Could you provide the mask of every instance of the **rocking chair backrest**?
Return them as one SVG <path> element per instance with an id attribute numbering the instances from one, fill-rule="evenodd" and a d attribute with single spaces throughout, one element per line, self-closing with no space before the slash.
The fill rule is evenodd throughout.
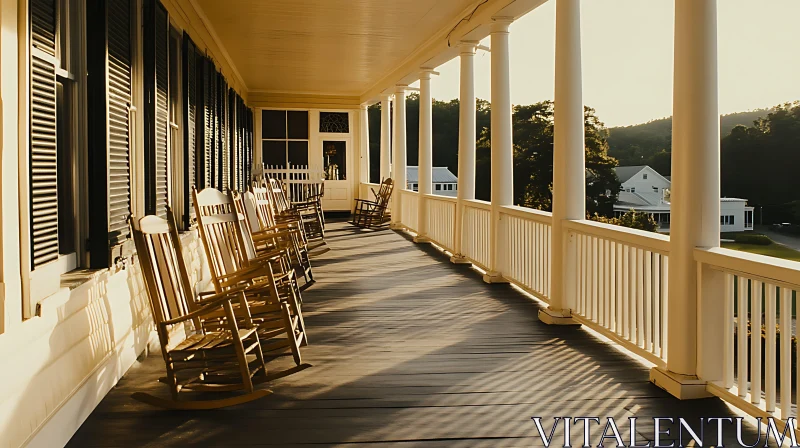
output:
<path id="1" fill-rule="evenodd" d="M 205 249 L 216 292 L 223 292 L 222 279 L 229 274 L 249 266 L 250 255 L 242 234 L 244 216 L 239 213 L 231 195 L 223 193 L 213 188 L 207 188 L 199 192 L 193 189 L 193 200 L 197 218 L 200 235 Z"/>
<path id="2" fill-rule="evenodd" d="M 239 220 L 242 238 L 244 245 L 245 252 L 247 255 L 249 265 L 249 260 L 256 257 L 256 250 L 253 242 L 252 233 L 255 231 L 260 231 L 260 228 L 253 230 L 253 223 L 251 223 L 247 209 L 248 208 L 242 195 L 237 192 L 229 191 L 228 195 L 235 206 L 237 214 L 239 215 Z M 258 227 L 257 219 L 254 226 Z"/>
<path id="3" fill-rule="evenodd" d="M 244 204 L 244 210 L 247 222 L 250 227 L 250 232 L 255 233 L 260 232 L 264 228 L 261 223 L 258 215 L 256 198 L 252 190 L 241 194 L 241 197 Z"/>
<path id="4" fill-rule="evenodd" d="M 268 181 L 268 188 L 271 200 L 275 210 L 278 213 L 282 213 L 290 209 L 291 205 L 284 190 L 281 182 L 271 177 Z"/>
<path id="5" fill-rule="evenodd" d="M 381 206 L 385 207 L 388 203 L 392 193 L 394 185 L 392 178 L 387 178 L 381 183 L 379 191 L 376 198 L 376 202 Z"/>
<path id="6" fill-rule="evenodd" d="M 183 316 L 194 310 L 194 293 L 190 283 L 172 211 L 168 209 L 166 220 L 152 214 L 137 221 L 132 215 L 129 219 L 141 269 L 150 302 L 154 320 L 157 326 L 162 322 Z M 168 340 L 161 340 L 162 346 L 167 346 Z M 168 338 L 166 334 L 162 335 L 159 330 L 159 338 Z M 198 321 L 195 328 L 199 328 Z"/>
<path id="7" fill-rule="evenodd" d="M 262 229 L 272 227 L 276 224 L 275 213 L 268 189 L 266 186 L 256 186 L 251 189 L 252 194 L 254 197 L 258 220 Z"/>

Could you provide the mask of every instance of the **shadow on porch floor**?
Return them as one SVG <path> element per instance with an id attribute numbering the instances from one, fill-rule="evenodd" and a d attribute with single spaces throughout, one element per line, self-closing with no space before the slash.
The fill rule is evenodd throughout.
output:
<path id="1" fill-rule="evenodd" d="M 407 236 L 390 230 L 372 231 L 358 230 L 345 223 L 331 223 L 327 234 L 332 250 L 314 261 L 318 282 L 304 293 L 304 311 L 310 342 L 302 354 L 314 367 L 271 384 L 274 395 L 249 404 L 222 410 L 198 412 L 169 412 L 149 407 L 130 398 L 131 392 L 163 388 L 156 381 L 164 367 L 160 354 L 153 354 L 129 371 L 72 438 L 69 447 L 112 446 L 257 446 L 374 444 L 406 446 L 543 446 L 531 417 L 540 416 L 548 430 L 555 416 L 584 416 L 616 419 L 627 444 L 630 439 L 627 418 L 640 417 L 637 444 L 654 439 L 652 417 L 683 417 L 697 430 L 699 418 L 732 416 L 730 409 L 718 399 L 680 402 L 648 382 L 648 369 L 582 329 L 544 326 L 536 317 L 539 305 L 508 285 L 486 285 L 471 268 L 447 263 L 445 256 L 429 245 L 414 245 Z M 571 437 L 576 446 L 582 443 L 582 429 L 575 424 Z M 592 426 L 592 444 L 597 445 L 602 427 Z M 707 427 L 706 444 L 716 442 L 716 431 Z M 745 441 L 756 441 L 755 428 L 749 426 Z M 563 445 L 563 427 L 556 432 L 556 445 Z M 272 362 L 277 367 L 290 364 L 290 358 Z M 726 437 L 735 447 L 735 431 L 728 431 Z"/>

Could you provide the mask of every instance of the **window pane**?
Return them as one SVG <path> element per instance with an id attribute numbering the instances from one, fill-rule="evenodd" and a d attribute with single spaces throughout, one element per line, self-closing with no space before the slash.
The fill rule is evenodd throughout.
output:
<path id="1" fill-rule="evenodd" d="M 290 141 L 288 144 L 288 157 L 289 163 L 293 166 L 297 165 L 308 166 L 308 142 L 304 142 Z"/>
<path id="2" fill-rule="evenodd" d="M 346 112 L 320 112 L 320 122 L 319 131 L 325 133 L 349 133 L 349 114 Z"/>
<path id="3" fill-rule="evenodd" d="M 263 164 L 266 166 L 271 166 L 286 167 L 286 141 L 263 141 L 262 146 L 262 150 Z"/>
<path id="4" fill-rule="evenodd" d="M 309 139 L 309 126 L 308 111 L 288 111 L 288 138 L 293 139 Z"/>
<path id="5" fill-rule="evenodd" d="M 262 138 L 267 139 L 282 139 L 286 138 L 286 111 L 266 110 L 262 112 Z"/>
<path id="6" fill-rule="evenodd" d="M 334 180 L 346 180 L 346 142 L 342 141 L 323 141 L 323 154 L 327 179 Z"/>

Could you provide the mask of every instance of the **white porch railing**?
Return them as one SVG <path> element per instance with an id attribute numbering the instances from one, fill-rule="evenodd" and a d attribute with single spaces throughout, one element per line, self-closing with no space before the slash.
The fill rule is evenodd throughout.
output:
<path id="1" fill-rule="evenodd" d="M 794 322 L 800 288 L 800 263 L 719 248 L 694 250 L 699 276 L 709 270 L 720 274 L 719 287 L 709 292 L 720 306 L 710 306 L 711 313 L 697 313 L 701 334 L 707 326 L 719 325 L 718 339 L 705 349 L 717 354 L 722 364 L 718 378 L 711 370 L 699 370 L 700 380 L 707 380 L 706 389 L 756 416 L 771 416 L 781 419 L 797 414 L 796 403 L 800 402 L 800 370 L 796 367 L 800 349 L 792 340 L 800 335 Z M 584 220 L 563 221 L 567 283 L 565 294 L 571 297 L 572 318 L 664 369 L 667 359 L 670 252 L 669 236 Z M 552 269 L 552 217 L 550 213 L 514 206 L 500 207 L 498 227 L 501 237 L 496 268 L 504 278 L 545 301 L 550 301 Z M 491 258 L 492 204 L 477 200 L 463 200 L 461 210 L 461 255 L 477 267 L 488 270 Z M 427 194 L 427 238 L 451 252 L 457 250 L 457 199 Z M 399 189 L 402 225 L 414 233 L 418 230 L 419 193 Z M 763 342 L 751 344 L 750 322 L 763 333 Z M 369 197 L 368 184 L 361 184 L 361 197 Z"/>
<path id="2" fill-rule="evenodd" d="M 398 190 L 401 198 L 401 210 L 402 224 L 414 232 L 418 229 L 418 216 L 419 212 L 418 207 L 419 193 L 409 190 Z"/>
<path id="3" fill-rule="evenodd" d="M 757 416 L 771 416 L 784 420 L 788 417 L 797 417 L 796 403 L 800 403 L 800 376 L 797 362 L 800 351 L 791 347 L 799 335 L 795 323 L 800 287 L 800 263 L 720 248 L 695 250 L 695 259 L 702 267 L 723 273 L 724 304 L 719 317 L 722 321 L 722 380 L 709 383 L 709 391 Z M 798 391 L 793 398 L 792 390 Z"/>
<path id="4" fill-rule="evenodd" d="M 490 202 L 475 200 L 464 201 L 463 212 L 462 253 L 474 264 L 482 269 L 487 270 L 490 263 L 490 244 L 491 206 Z"/>
<path id="5" fill-rule="evenodd" d="M 427 228 L 428 232 L 428 237 L 435 243 L 452 253 L 454 249 L 455 221 L 457 198 L 429 194 L 431 195 L 425 195 L 429 223 Z"/>
<path id="6" fill-rule="evenodd" d="M 570 245 L 576 261 L 576 268 L 573 272 L 576 288 L 576 308 L 573 312 L 577 319 L 618 342 L 657 365 L 664 367 L 666 358 L 667 300 L 669 240 L 667 236 L 590 221 L 570 221 L 566 223 Z"/>
<path id="7" fill-rule="evenodd" d="M 548 300 L 550 296 L 550 258 L 551 250 L 550 246 L 552 217 L 550 213 L 528 208 L 515 206 L 502 207 L 500 214 L 501 225 L 503 229 L 502 233 L 505 237 L 503 244 L 504 249 L 501 261 L 501 267 L 504 277 L 509 280 L 544 300 Z"/>

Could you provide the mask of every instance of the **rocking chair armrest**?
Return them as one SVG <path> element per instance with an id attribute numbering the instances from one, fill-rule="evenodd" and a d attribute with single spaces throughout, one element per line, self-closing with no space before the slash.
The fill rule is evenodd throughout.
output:
<path id="1" fill-rule="evenodd" d="M 214 291 L 206 291 L 198 293 L 198 297 L 195 301 L 196 304 L 203 305 L 217 300 L 221 297 L 225 297 L 234 294 L 236 294 L 246 289 L 247 285 L 237 285 L 221 293 L 218 293 Z"/>
<path id="2" fill-rule="evenodd" d="M 284 237 L 289 237 L 295 235 L 298 229 L 293 229 L 289 231 L 272 231 L 272 232 L 264 230 L 252 234 L 252 238 L 254 243 L 258 243 L 267 240 L 279 238 Z"/>
<path id="3" fill-rule="evenodd" d="M 365 199 L 361 199 L 357 198 L 356 200 L 355 198 L 356 203 L 371 205 L 377 205 L 379 204 L 375 201 Z"/>
<path id="4" fill-rule="evenodd" d="M 219 294 L 213 297 L 213 300 L 206 299 L 206 301 L 201 308 L 182 316 L 160 322 L 161 327 L 162 326 L 174 325 L 209 314 L 213 311 L 215 311 L 226 302 L 231 302 L 235 299 L 240 299 L 236 296 L 242 292 L 240 291 L 232 291 Z"/>

